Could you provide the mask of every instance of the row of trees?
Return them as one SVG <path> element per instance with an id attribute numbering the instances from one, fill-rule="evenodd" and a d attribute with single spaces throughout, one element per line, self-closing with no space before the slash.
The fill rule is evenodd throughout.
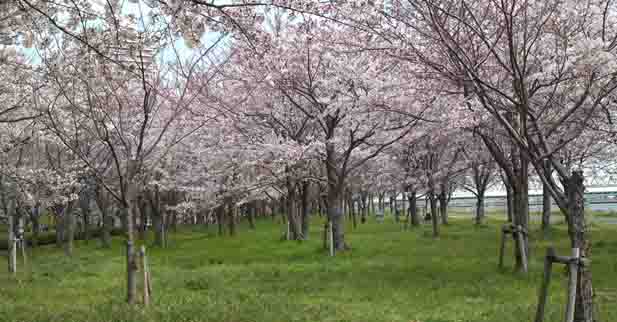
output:
<path id="1" fill-rule="evenodd" d="M 613 112 L 617 85 L 615 7 L 611 1 L 394 1 L 386 5 L 378 0 L 317 3 L 313 1 L 246 1 L 223 4 L 191 0 L 158 1 L 52 2 L 41 0 L 14 0 L 2 3 L 0 62 L 0 96 L 1 194 L 4 213 L 28 217 L 35 232 L 43 208 L 55 214 L 58 240 L 74 238 L 74 210 L 79 208 L 86 228 L 93 204 L 102 215 L 104 244 L 108 244 L 113 216 L 121 218 L 127 241 L 128 301 L 135 301 L 135 236 L 153 221 L 158 245 L 165 244 L 166 213 L 199 215 L 194 218 L 216 218 L 222 233 L 224 217 L 234 233 L 236 208 L 242 206 L 249 221 L 264 211 L 283 213 L 292 239 L 308 238 L 310 209 L 323 208 L 333 228 L 335 250 L 346 250 L 343 207 L 357 203 L 365 219 L 369 202 L 404 191 L 409 201 L 409 223 L 419 225 L 415 202 L 423 194 L 429 201 L 434 237 L 439 236 L 439 225 L 448 223 L 447 204 L 454 189 L 467 189 L 477 197 L 476 223 L 482 224 L 484 195 L 490 186 L 500 181 L 508 190 L 508 217 L 516 225 L 529 229 L 528 195 L 530 178 L 537 178 L 544 188 L 547 207 L 553 198 L 569 224 L 571 246 L 590 256 L 582 204 L 583 178 L 578 169 L 605 168 L 614 148 Z M 580 270 L 576 320 L 593 322 L 591 275 L 588 267 Z M 550 207 L 544 210 L 543 228 L 548 228 Z M 523 253 L 517 253 L 517 268 L 522 268 Z"/>

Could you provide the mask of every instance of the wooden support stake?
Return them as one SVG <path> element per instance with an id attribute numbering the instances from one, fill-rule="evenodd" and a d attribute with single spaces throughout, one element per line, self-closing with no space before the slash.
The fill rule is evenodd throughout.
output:
<path id="1" fill-rule="evenodd" d="M 548 247 L 545 259 L 544 272 L 541 288 L 540 288 L 538 305 L 534 322 L 543 322 L 544 318 L 545 308 L 548 296 L 548 292 L 551 278 L 553 259 L 555 255 L 555 251 L 553 247 Z"/>
<path id="2" fill-rule="evenodd" d="M 576 291 L 578 279 L 579 260 L 580 254 L 580 248 L 572 248 L 572 257 L 569 263 L 569 277 L 568 298 L 566 312 L 565 322 L 573 322 L 574 320 L 575 303 L 576 295 Z"/>
<path id="3" fill-rule="evenodd" d="M 140 256 L 142 260 L 143 282 L 143 302 L 145 306 L 148 306 L 150 301 L 149 283 L 149 279 L 148 274 L 149 276 L 148 267 L 146 254 L 146 250 L 144 245 L 142 245 L 140 249 Z"/>
<path id="4" fill-rule="evenodd" d="M 330 256 L 334 256 L 335 255 L 334 248 L 334 237 L 333 226 L 331 221 L 328 222 L 329 238 L 329 244 Z"/>

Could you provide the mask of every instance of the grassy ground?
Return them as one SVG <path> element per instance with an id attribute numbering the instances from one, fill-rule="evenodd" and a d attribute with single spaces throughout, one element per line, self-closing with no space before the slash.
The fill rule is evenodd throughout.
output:
<path id="1" fill-rule="evenodd" d="M 517 275 L 509 268 L 501 272 L 497 268 L 498 221 L 479 229 L 472 226 L 470 220 L 453 220 L 450 226 L 443 228 L 443 236 L 437 240 L 431 239 L 429 226 L 406 232 L 388 218 L 384 224 L 368 223 L 346 234 L 352 250 L 335 258 L 328 258 L 322 249 L 316 221 L 310 241 L 301 243 L 279 241 L 281 228 L 268 220 L 260 221 L 256 231 L 241 228 L 237 237 L 216 237 L 212 226 L 210 232 L 194 229 L 172 235 L 169 249 L 150 249 L 153 274 L 154 302 L 148 310 L 128 307 L 124 302 L 124 261 L 121 240 L 115 239 L 111 250 L 101 250 L 95 240 L 86 245 L 78 241 L 75 258 L 69 259 L 52 246 L 36 250 L 30 257 L 29 267 L 14 278 L 7 274 L 6 265 L 0 265 L 0 321 L 35 321 L 39 322 L 168 321 L 266 322 L 289 321 L 411 321 L 434 322 L 485 321 L 532 321 L 542 267 L 542 256 L 547 245 L 557 245 L 560 253 L 566 255 L 568 246 L 563 225 L 556 227 L 550 241 L 534 238 L 529 277 Z M 617 321 L 617 226 L 593 226 L 593 268 L 599 321 Z M 566 279 L 562 267 L 555 268 L 546 321 L 562 321 Z M 507 257 L 507 264 L 511 268 L 512 258 Z M 509 244 L 508 254 L 513 253 Z"/>

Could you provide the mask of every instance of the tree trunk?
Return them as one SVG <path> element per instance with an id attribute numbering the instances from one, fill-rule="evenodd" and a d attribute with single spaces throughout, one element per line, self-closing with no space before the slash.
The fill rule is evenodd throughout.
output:
<path id="1" fill-rule="evenodd" d="M 327 141 L 326 146 L 326 157 L 325 164 L 328 183 L 327 199 L 328 217 L 332 224 L 334 251 L 344 251 L 347 247 L 345 242 L 344 227 L 344 217 L 342 209 L 344 180 L 344 174 L 340 173 L 336 170 L 335 148 L 332 142 Z"/>
<path id="2" fill-rule="evenodd" d="M 343 226 L 344 218 L 342 209 L 341 192 L 339 191 L 334 186 L 328 193 L 328 219 L 332 222 L 332 226 L 334 238 L 334 249 L 337 251 L 342 251 L 346 249 L 344 234 L 344 224 Z"/>
<path id="3" fill-rule="evenodd" d="M 475 224 L 478 225 L 482 225 L 484 222 L 485 215 L 484 194 L 483 192 L 479 192 L 477 196 L 475 197 L 477 198 L 476 203 L 476 209 Z"/>
<path id="4" fill-rule="evenodd" d="M 56 243 L 56 247 L 58 248 L 62 248 L 62 245 L 65 238 L 65 228 L 64 230 L 65 223 L 64 206 L 54 206 L 55 222 Z"/>
<path id="5" fill-rule="evenodd" d="M 139 223 L 140 223 L 138 231 L 138 237 L 141 241 L 146 239 L 147 229 L 147 222 L 148 218 L 147 207 L 148 209 L 147 204 L 144 198 L 140 197 L 137 201 L 139 209 L 139 213 L 140 217 Z"/>
<path id="6" fill-rule="evenodd" d="M 40 229 L 40 205 L 37 201 L 37 203 L 33 208 L 31 211 L 30 215 L 30 219 L 32 223 L 32 246 L 37 248 L 38 244 L 41 227 Z"/>
<path id="7" fill-rule="evenodd" d="M 17 249 L 15 241 L 16 237 L 15 232 L 15 203 L 14 199 L 9 201 L 8 209 L 5 209 L 5 213 L 7 214 L 8 218 L 8 241 L 8 271 L 11 273 L 17 273 Z"/>
<path id="8" fill-rule="evenodd" d="M 409 211 L 409 219 L 412 227 L 413 226 L 418 226 L 420 225 L 420 221 L 418 217 L 417 209 L 416 192 L 415 190 L 410 190 L 408 193 Z"/>
<path id="9" fill-rule="evenodd" d="M 227 215 L 228 223 L 229 235 L 231 236 L 235 236 L 236 232 L 235 208 L 231 200 L 230 199 L 227 203 Z"/>
<path id="10" fill-rule="evenodd" d="M 124 232 L 128 231 L 128 225 L 127 220 L 128 220 L 126 216 L 122 211 L 123 210 L 119 209 L 121 228 Z"/>
<path id="11" fill-rule="evenodd" d="M 178 220 L 178 215 L 177 211 L 173 211 L 171 214 L 171 228 L 175 234 L 177 232 Z"/>
<path id="12" fill-rule="evenodd" d="M 439 202 L 439 211 L 442 225 L 448 225 L 448 218 L 447 207 L 448 203 L 447 196 L 446 192 L 443 190 L 444 188 L 442 187 L 442 190 L 438 196 Z"/>
<path id="13" fill-rule="evenodd" d="M 247 216 L 248 221 L 249 225 L 249 229 L 255 230 L 255 224 L 254 219 L 255 221 L 256 206 L 256 202 L 253 202 L 247 205 L 248 209 L 246 210 L 248 211 Z"/>
<path id="14" fill-rule="evenodd" d="M 437 201 L 434 195 L 434 193 L 430 192 L 427 194 L 429 195 L 429 199 L 431 212 L 431 216 L 433 232 L 433 237 L 437 238 L 440 234 L 439 225 L 439 218 L 437 212 Z"/>
<path id="15" fill-rule="evenodd" d="M 102 229 L 101 238 L 102 247 L 106 248 L 110 248 L 111 246 L 111 230 L 113 227 L 113 218 L 110 214 L 109 216 L 107 209 L 101 209 L 102 220 L 102 224 L 101 231 Z"/>
<path id="16" fill-rule="evenodd" d="M 514 207 L 513 216 L 513 224 L 516 226 L 520 226 L 527 230 L 526 220 L 524 220 L 526 211 L 528 207 L 528 201 L 524 198 L 528 195 L 522 192 L 520 187 L 513 187 L 513 203 Z M 515 254 L 515 270 L 520 272 L 524 270 L 523 259 L 523 255 L 520 250 L 521 249 L 520 240 L 513 235 L 515 246 L 514 252 Z M 522 240 L 524 244 L 521 246 L 525 249 L 525 253 L 529 259 L 528 245 L 527 238 L 523 238 Z"/>
<path id="17" fill-rule="evenodd" d="M 66 256 L 72 257 L 73 253 L 73 246 L 75 231 L 75 223 L 73 211 L 73 201 L 69 201 L 65 209 L 64 218 L 64 224 L 66 233 L 65 248 L 64 248 Z"/>
<path id="18" fill-rule="evenodd" d="M 153 223 L 155 227 L 155 238 L 154 242 L 156 246 L 161 247 L 166 247 L 165 238 L 165 215 L 160 207 L 157 211 L 153 209 Z"/>
<path id="19" fill-rule="evenodd" d="M 301 226 L 303 239 L 308 240 L 309 238 L 310 221 L 309 198 L 309 182 L 303 182 L 301 188 Z"/>
<path id="20" fill-rule="evenodd" d="M 508 222 L 513 223 L 514 204 L 513 191 L 511 184 L 506 184 L 506 208 L 507 220 Z"/>
<path id="21" fill-rule="evenodd" d="M 362 193 L 361 194 L 361 198 L 360 203 L 361 201 L 361 222 L 362 224 L 366 223 L 366 219 L 369 205 L 368 202 L 368 194 L 364 192 Z"/>
<path id="22" fill-rule="evenodd" d="M 216 213 L 216 217 L 218 230 L 218 234 L 219 236 L 223 236 L 224 234 L 224 225 L 223 221 L 225 214 L 225 205 L 220 205 L 222 206 L 218 206 L 215 211 Z"/>
<path id="23" fill-rule="evenodd" d="M 355 207 L 355 205 L 352 199 L 351 198 L 349 203 L 350 207 L 350 213 L 352 221 L 352 225 L 355 230 L 357 227 L 357 213 Z"/>
<path id="24" fill-rule="evenodd" d="M 287 184 L 287 188 L 288 192 L 286 200 L 286 209 L 285 211 L 287 215 L 286 218 L 288 223 L 289 231 L 290 236 L 286 236 L 288 240 L 298 240 L 302 239 L 301 232 L 301 227 L 296 214 L 298 211 L 296 204 L 297 198 L 296 191 L 294 186 L 290 179 L 288 179 Z"/>
<path id="25" fill-rule="evenodd" d="M 543 197 L 542 220 L 541 230 L 545 236 L 548 234 L 550 227 L 551 205 L 552 198 L 551 198 L 549 190 L 547 186 L 543 184 L 543 191 L 542 193 Z M 546 162 L 545 165 L 546 173 L 550 175 L 550 162 Z"/>
<path id="26" fill-rule="evenodd" d="M 581 258 L 591 258 L 591 244 L 588 239 L 586 228 L 584 208 L 584 184 L 582 171 L 575 171 L 567 180 L 566 188 L 568 200 L 568 207 L 569 217 L 568 231 L 571 241 L 571 248 L 579 248 Z M 574 322 L 594 322 L 593 315 L 593 294 L 591 266 L 580 266 L 578 272 L 578 277 L 575 305 Z"/>
<path id="27" fill-rule="evenodd" d="M 134 223 L 133 219 L 134 215 L 134 210 L 129 203 L 125 201 L 122 208 L 123 215 L 126 219 L 127 226 L 126 235 L 126 254 L 127 276 L 127 302 L 130 304 L 134 304 L 136 300 L 137 280 L 136 276 L 137 270 L 137 263 L 134 240 Z"/>

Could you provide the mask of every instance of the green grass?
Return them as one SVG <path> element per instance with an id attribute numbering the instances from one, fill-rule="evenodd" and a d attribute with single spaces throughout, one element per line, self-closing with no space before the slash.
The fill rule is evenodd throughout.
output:
<path id="1" fill-rule="evenodd" d="M 0 265 L 0 321 L 55 321 L 59 322 L 158 321 L 276 322 L 281 321 L 412 321 L 435 322 L 484 321 L 531 321 L 534 314 L 544 251 L 548 245 L 558 246 L 559 253 L 566 255 L 568 245 L 564 227 L 559 225 L 554 228 L 551 241 L 534 237 L 529 276 L 512 273 L 512 256 L 507 257 L 508 268 L 502 271 L 497 270 L 498 230 L 502 222 L 492 221 L 482 229 L 473 227 L 470 219 L 456 220 L 442 230 L 443 236 L 436 240 L 430 237 L 430 226 L 405 232 L 388 217 L 383 225 L 370 222 L 353 231 L 349 226 L 346 237 L 353 249 L 334 258 L 327 257 L 322 249 L 318 222 L 314 223 L 310 241 L 300 243 L 280 240 L 282 227 L 267 220 L 259 221 L 256 232 L 241 226 L 237 237 L 215 237 L 213 227 L 208 231 L 192 228 L 173 235 L 168 249 L 149 249 L 153 275 L 154 303 L 146 310 L 124 304 L 124 262 L 121 239 L 115 239 L 112 250 L 99 249 L 97 241 L 77 242 L 75 258 L 69 259 L 53 246 L 38 249 L 31 254 L 28 268 L 15 278 L 8 275 L 5 265 Z M 594 244 L 593 271 L 599 321 L 617 321 L 617 228 L 594 225 L 592 231 Z M 546 321 L 562 321 L 566 279 L 562 267 L 555 267 Z"/>

